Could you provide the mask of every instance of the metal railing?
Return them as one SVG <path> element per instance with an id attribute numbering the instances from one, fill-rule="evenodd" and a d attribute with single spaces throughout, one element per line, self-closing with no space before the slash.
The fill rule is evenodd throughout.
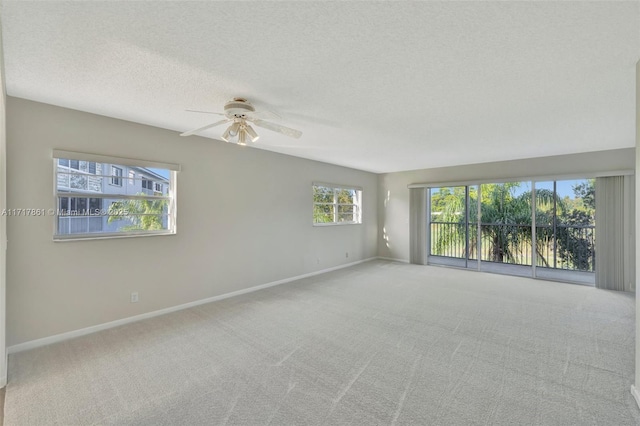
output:
<path id="1" fill-rule="evenodd" d="M 536 226 L 537 256 L 536 265 L 550 268 L 593 272 L 595 269 L 595 226 L 591 225 L 573 225 L 557 224 L 555 228 L 555 239 L 554 236 L 554 228 L 552 225 Z"/>
<path id="2" fill-rule="evenodd" d="M 555 228 L 551 225 L 536 226 L 536 266 L 551 268 L 593 272 L 595 264 L 595 226 L 566 225 L 558 224 Z M 531 266 L 533 260 L 531 239 L 532 230 L 530 225 L 483 223 L 481 227 L 481 241 L 480 248 L 482 261 Z M 434 222 L 430 225 L 430 255 L 474 260 L 477 259 L 477 225 L 453 222 Z"/>

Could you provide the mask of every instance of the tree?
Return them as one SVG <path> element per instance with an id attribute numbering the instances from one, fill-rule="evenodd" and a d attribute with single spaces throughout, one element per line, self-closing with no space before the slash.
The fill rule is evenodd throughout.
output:
<path id="1" fill-rule="evenodd" d="M 483 243 L 489 243 L 489 260 L 496 262 L 516 263 L 521 264 L 531 259 L 523 259 L 532 243 L 532 195 L 531 191 L 525 191 L 516 196 L 516 192 L 521 184 L 520 183 L 490 184 L 482 186 L 482 198 L 481 215 Z M 544 207 L 536 211 L 537 223 L 546 223 L 550 221 L 554 210 L 547 208 L 554 203 L 555 194 L 551 191 L 546 189 L 538 189 L 536 193 L 536 205 Z M 544 264 L 548 264 L 544 254 L 544 239 L 538 237 L 535 244 L 537 257 Z M 561 200 L 555 199 L 556 203 L 561 203 Z"/>
<path id="2" fill-rule="evenodd" d="M 437 235 L 432 235 L 432 253 L 439 255 L 450 254 L 452 247 L 464 247 L 466 239 L 466 233 L 465 192 L 464 187 L 457 187 L 453 188 L 441 188 L 437 191 L 433 191 L 431 195 L 431 211 L 430 215 L 432 223 L 437 223 Z M 477 190 L 470 192 L 470 196 L 477 200 Z M 460 253 L 455 253 L 459 256 L 463 255 Z"/>
<path id="3" fill-rule="evenodd" d="M 313 186 L 314 206 L 314 223 L 329 223 L 334 221 L 333 203 L 334 201 L 334 189 L 329 187 L 315 185 Z M 322 204 L 315 204 L 320 203 Z"/>
<path id="4" fill-rule="evenodd" d="M 595 218 L 595 179 L 590 179 L 572 186 L 576 201 L 570 209 L 565 209 L 558 217 L 559 223 L 556 230 L 558 254 L 561 260 L 580 270 L 591 271 L 595 270 L 595 242 L 593 232 L 593 226 Z"/>
<path id="5" fill-rule="evenodd" d="M 520 183 L 482 184 L 481 213 L 481 236 L 483 245 L 487 245 L 488 260 L 496 262 L 522 263 L 523 257 L 531 245 L 531 192 L 527 191 L 517 194 Z M 464 186 L 453 191 L 443 188 L 437 193 L 436 202 L 432 199 L 432 205 L 439 209 L 434 216 L 432 207 L 432 222 L 435 217 L 438 223 L 447 225 L 442 227 L 436 235 L 432 245 L 434 254 L 445 253 L 448 247 L 466 242 L 466 232 L 469 232 L 469 251 L 473 252 L 477 240 L 475 232 L 467 231 L 466 222 Z M 550 190 L 540 189 L 535 193 L 538 205 L 547 207 L 540 210 L 538 223 L 550 222 L 553 211 L 554 193 Z M 469 229 L 477 223 L 477 190 L 470 186 L 469 197 Z M 544 264 L 548 264 L 544 255 L 544 239 L 536 239 L 536 249 L 538 257 Z M 562 204 L 559 199 L 555 202 Z"/>
<path id="6" fill-rule="evenodd" d="M 128 200 L 118 201 L 111 204 L 108 211 L 108 223 L 112 223 L 120 220 L 127 219 L 131 224 L 120 227 L 123 231 L 146 230 L 161 230 L 166 229 L 163 218 L 167 211 L 168 204 L 166 200 L 154 200 L 150 199 L 138 200 Z"/>

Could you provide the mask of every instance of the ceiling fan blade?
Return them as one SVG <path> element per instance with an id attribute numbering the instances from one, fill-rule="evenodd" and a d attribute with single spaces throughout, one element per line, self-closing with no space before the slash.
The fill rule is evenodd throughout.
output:
<path id="1" fill-rule="evenodd" d="M 281 133 L 287 136 L 294 138 L 298 138 L 302 135 L 301 131 L 290 128 L 284 126 L 269 122 L 259 119 L 251 119 L 251 121 L 257 126 Z"/>
<path id="2" fill-rule="evenodd" d="M 282 118 L 281 116 L 270 110 L 262 109 L 251 113 L 251 116 L 256 118 L 257 119 L 261 119 L 278 120 Z"/>
<path id="3" fill-rule="evenodd" d="M 232 121 L 228 119 L 225 119 L 220 121 L 195 129 L 180 134 L 180 136 L 189 136 L 194 134 L 219 125 Z"/>
<path id="4" fill-rule="evenodd" d="M 223 113 L 207 111 L 195 110 L 187 109 L 185 111 L 190 112 L 201 113 L 212 114 L 224 116 L 226 115 Z"/>

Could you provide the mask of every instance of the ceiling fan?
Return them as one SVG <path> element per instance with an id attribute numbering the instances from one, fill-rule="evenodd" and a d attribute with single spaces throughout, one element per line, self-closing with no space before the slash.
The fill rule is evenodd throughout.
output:
<path id="1" fill-rule="evenodd" d="M 255 142 L 260 138 L 250 124 L 251 123 L 257 126 L 280 133 L 293 138 L 298 138 L 302 135 L 301 131 L 290 128 L 267 121 L 259 118 L 260 114 L 248 100 L 243 98 L 235 98 L 224 104 L 224 113 L 190 110 L 186 111 L 220 115 L 225 117 L 224 119 L 180 134 L 180 136 L 189 136 L 226 123 L 231 123 L 221 136 L 224 141 L 231 142 L 236 138 L 239 145 L 246 145 L 247 141 Z"/>

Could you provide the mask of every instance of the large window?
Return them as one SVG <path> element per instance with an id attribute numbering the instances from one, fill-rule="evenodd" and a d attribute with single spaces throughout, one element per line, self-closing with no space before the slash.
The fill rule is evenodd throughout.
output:
<path id="1" fill-rule="evenodd" d="M 429 263 L 443 264 L 511 274 L 542 277 L 592 283 L 595 264 L 595 191 L 593 178 L 551 181 L 491 183 L 465 186 L 430 188 Z"/>
<path id="2" fill-rule="evenodd" d="M 166 234 L 175 233 L 176 208 L 175 203 L 175 182 L 178 165 L 108 157 L 54 150 L 56 209 L 51 209 L 55 217 L 55 229 L 54 240 Z M 152 187 L 168 189 L 164 192 L 148 191 Z"/>
<path id="3" fill-rule="evenodd" d="M 357 224 L 361 223 L 361 198 L 362 192 L 360 188 L 339 186 L 320 184 L 313 184 L 313 200 L 314 198 L 313 223 L 317 225 L 344 224 Z"/>

